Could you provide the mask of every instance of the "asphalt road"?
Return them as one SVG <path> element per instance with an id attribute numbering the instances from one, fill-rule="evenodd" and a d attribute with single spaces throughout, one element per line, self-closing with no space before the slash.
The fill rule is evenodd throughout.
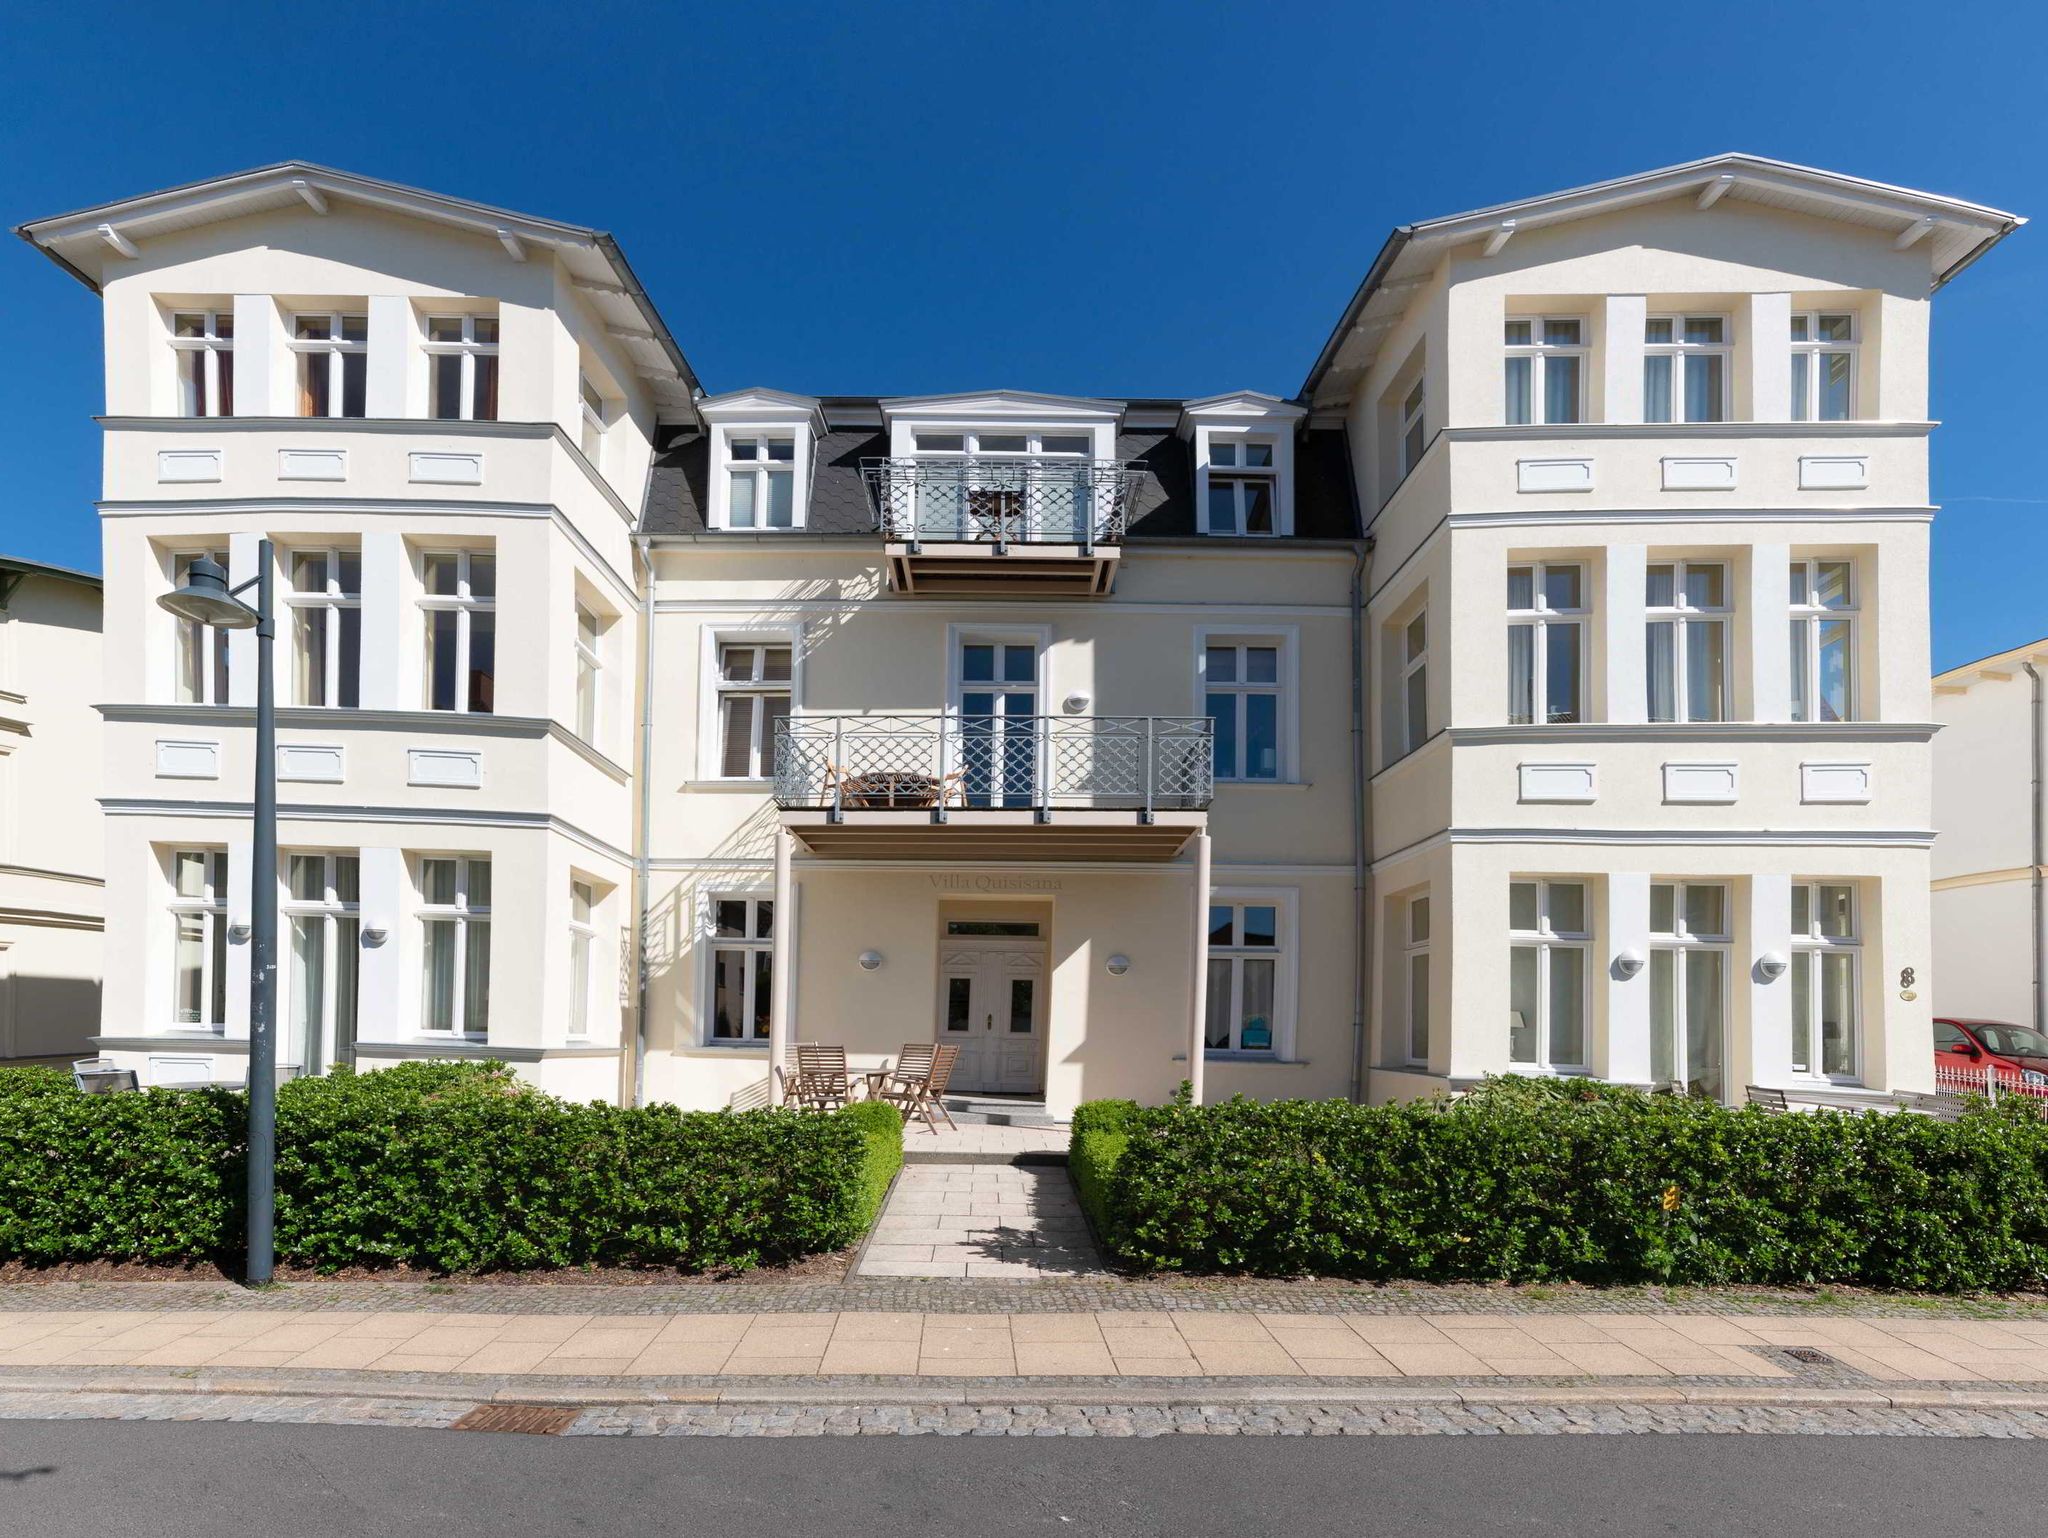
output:
<path id="1" fill-rule="evenodd" d="M 651 1534 L 757 1538 L 916 1538 L 920 1535 L 1372 1534 L 1374 1538 L 1507 1534 L 1658 1535 L 1794 1533 L 1805 1538 L 2041 1533 L 2048 1450 L 2042 1443 L 1890 1437 L 1598 1436 L 1259 1439 L 1172 1437 L 1155 1440 L 867 1438 L 833 1439 L 558 1438 L 385 1428 L 118 1422 L 0 1422 L 0 1534 L 45 1538 L 276 1534 L 281 1538 Z"/>

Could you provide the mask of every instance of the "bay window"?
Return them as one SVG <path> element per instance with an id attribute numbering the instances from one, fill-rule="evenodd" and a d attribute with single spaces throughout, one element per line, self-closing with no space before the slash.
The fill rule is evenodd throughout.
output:
<path id="1" fill-rule="evenodd" d="M 740 896 L 713 896 L 711 900 L 711 1003 L 708 1039 L 714 1043 L 766 1042 L 770 1032 L 773 965 L 774 904 L 772 900 Z"/>
<path id="2" fill-rule="evenodd" d="M 434 856 L 420 858 L 418 879 L 423 943 L 422 966 L 423 992 L 421 1026 L 424 1032 L 482 1037 L 487 1033 L 490 983 L 490 917 L 493 878 L 489 858 Z"/>
<path id="3" fill-rule="evenodd" d="M 360 701 L 361 602 L 361 558 L 359 550 L 335 549 L 292 551 L 290 558 L 290 584 L 285 600 L 291 615 L 293 659 L 291 700 L 294 705 L 356 708 Z"/>
<path id="4" fill-rule="evenodd" d="M 227 855 L 219 850 L 175 850 L 170 853 L 171 894 L 168 906 L 171 920 L 174 966 L 171 1024 L 177 1029 L 223 1031 L 226 1019 Z"/>
<path id="5" fill-rule="evenodd" d="M 222 705 L 229 704 L 229 632 L 192 619 L 176 619 L 174 662 L 175 699 L 179 703 Z M 225 549 L 177 554 L 172 557 L 172 587 L 185 586 L 193 561 L 207 558 L 226 572 L 230 555 Z"/>
<path id="6" fill-rule="evenodd" d="M 429 416 L 443 420 L 496 420 L 498 412 L 499 322 L 495 315 L 460 314 L 429 316 L 425 320 L 429 387 Z"/>
<path id="7" fill-rule="evenodd" d="M 177 371 L 177 414 L 184 417 L 225 417 L 234 415 L 234 317 L 231 310 L 175 313 L 172 318 L 172 341 Z"/>
<path id="8" fill-rule="evenodd" d="M 289 345 L 297 358 L 298 416 L 312 418 L 337 417 L 360 418 L 366 415 L 368 326 L 367 315 L 339 313 L 294 314 Z"/>
<path id="9" fill-rule="evenodd" d="M 422 557 L 423 596 L 419 599 L 424 630 L 424 688 L 426 709 L 488 714 L 494 710 L 495 634 L 495 559 L 492 553 L 468 550 L 428 553 Z"/>
<path id="10" fill-rule="evenodd" d="M 1583 721 L 1585 572 L 1577 563 L 1510 565 L 1507 576 L 1509 701 L 1507 718 L 1511 724 L 1565 724 Z"/>
<path id="11" fill-rule="evenodd" d="M 1860 984 L 1861 954 L 1857 888 L 1851 883 L 1801 882 L 1792 887 L 1792 1067 L 1797 1073 L 1839 1080 L 1855 1080 L 1860 1070 Z"/>
<path id="12" fill-rule="evenodd" d="M 1584 320 L 1576 317 L 1510 318 L 1505 322 L 1506 378 L 1505 420 L 1509 424 L 1577 424 L 1583 419 L 1587 351 Z"/>
<path id="13" fill-rule="evenodd" d="M 1729 326 L 1724 316 L 1653 316 L 1646 321 L 1643 394 L 1645 423 L 1709 423 L 1727 420 L 1730 367 Z"/>
<path id="14" fill-rule="evenodd" d="M 1791 710 L 1795 722 L 1842 722 L 1854 719 L 1856 620 L 1855 572 L 1851 561 L 1826 559 L 1794 559 L 1790 572 L 1790 608 Z"/>
<path id="15" fill-rule="evenodd" d="M 1728 720 L 1728 573 L 1724 563 L 1679 561 L 1652 563 L 1645 569 L 1647 718 L 1651 722 L 1715 722 Z"/>
<path id="16" fill-rule="evenodd" d="M 1588 960 L 1591 936 L 1588 888 L 1584 882 L 1526 878 L 1509 883 L 1510 976 L 1509 1061 L 1514 1067 L 1543 1072 L 1584 1072 L 1586 1062 Z"/>
<path id="17" fill-rule="evenodd" d="M 1795 421 L 1841 421 L 1855 418 L 1858 336 L 1857 317 L 1852 313 L 1795 313 L 1791 318 L 1791 412 Z"/>

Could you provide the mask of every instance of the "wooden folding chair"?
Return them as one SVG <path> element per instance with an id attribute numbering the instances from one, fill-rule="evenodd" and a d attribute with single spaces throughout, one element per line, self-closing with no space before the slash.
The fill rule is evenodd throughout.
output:
<path id="1" fill-rule="evenodd" d="M 905 1044 L 897 1068 L 882 1088 L 880 1097 L 897 1107 L 907 1123 L 920 1115 L 935 1135 L 941 1116 L 951 1130 L 958 1130 L 942 1099 L 960 1051 L 956 1044 Z"/>
<path id="2" fill-rule="evenodd" d="M 785 1101 L 803 1108 L 821 1110 L 837 1109 L 850 1103 L 852 1095 L 844 1046 L 799 1043 L 795 1045 L 796 1067 L 793 1073 L 785 1068 L 783 1082 Z"/>

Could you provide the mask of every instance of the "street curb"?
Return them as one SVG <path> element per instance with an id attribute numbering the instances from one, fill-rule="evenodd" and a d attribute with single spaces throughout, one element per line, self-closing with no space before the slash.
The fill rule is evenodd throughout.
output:
<path id="1" fill-rule="evenodd" d="M 618 1407 L 825 1405 L 953 1406 L 1115 1404 L 1232 1406 L 1302 1404 L 1388 1408 L 1457 1405 L 1502 1407 L 1684 1405 L 1724 1408 L 1807 1408 L 1830 1407 L 2028 1411 L 2048 1414 L 2048 1392 L 1934 1388 L 1798 1388 L 1717 1384 L 1693 1386 L 1449 1384 L 1407 1387 L 1205 1380 L 1142 1388 L 1114 1380 L 1017 1378 L 995 1387 L 941 1388 L 923 1380 L 844 1382 L 822 1379 L 802 1384 L 676 1388 L 554 1385 L 482 1375 L 448 1375 L 392 1381 L 375 1374 L 255 1378 L 231 1374 L 49 1373 L 0 1373 L 0 1392 L 418 1400 Z"/>

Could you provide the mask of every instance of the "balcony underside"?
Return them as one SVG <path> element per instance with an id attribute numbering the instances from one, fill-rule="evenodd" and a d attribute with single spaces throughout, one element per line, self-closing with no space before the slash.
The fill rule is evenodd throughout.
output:
<path id="1" fill-rule="evenodd" d="M 1205 811 L 1161 811 L 1149 822 L 1136 810 L 1054 810 L 1043 820 L 1032 810 L 952 808 L 941 823 L 930 810 L 847 810 L 836 821 L 823 809 L 784 809 L 781 818 L 809 854 L 821 858 L 926 860 L 950 863 L 997 861 L 1162 861 L 1174 858 L 1208 820 Z"/>
<path id="2" fill-rule="evenodd" d="M 1013 544 L 1006 547 L 976 542 L 914 544 L 892 541 L 886 547 L 891 588 L 898 592 L 923 596 L 990 595 L 1062 597 L 1105 597 L 1113 588 L 1119 551 L 1116 546 L 1099 546 L 1086 552 L 1078 545 Z"/>

